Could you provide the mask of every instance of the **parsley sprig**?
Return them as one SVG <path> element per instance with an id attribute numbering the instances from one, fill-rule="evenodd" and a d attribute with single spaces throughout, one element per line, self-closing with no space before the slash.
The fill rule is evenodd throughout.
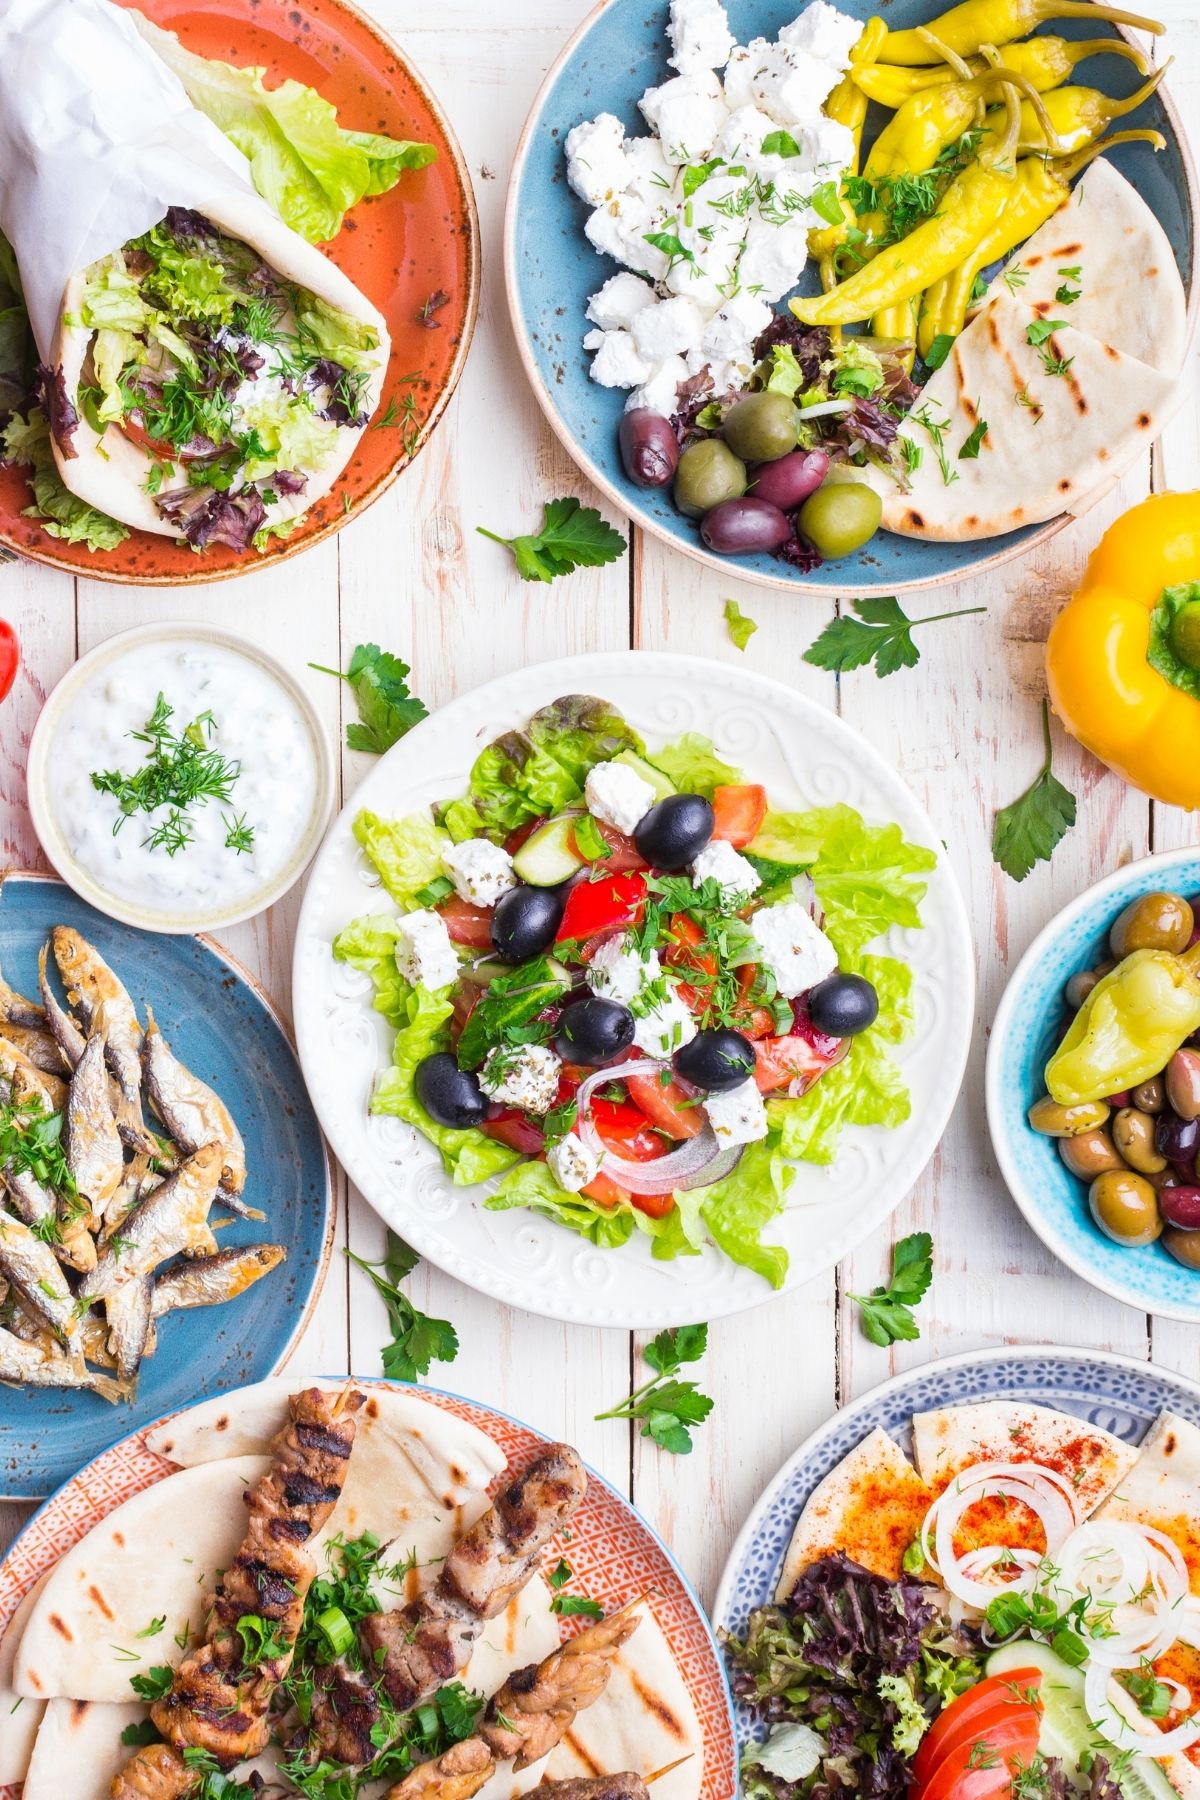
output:
<path id="1" fill-rule="evenodd" d="M 1023 881 L 1039 861 L 1048 861 L 1057 845 L 1075 823 L 1077 810 L 1075 797 L 1052 773 L 1052 744 L 1049 719 L 1049 701 L 1044 699 L 1042 706 L 1044 761 L 1042 770 L 1032 785 L 1015 801 L 997 812 L 994 821 L 992 847 L 994 860 L 1014 881 Z"/>
<path id="2" fill-rule="evenodd" d="M 146 745 L 145 761 L 131 776 L 117 769 L 89 774 L 94 790 L 114 797 L 120 810 L 112 828 L 115 837 L 129 817 L 167 809 L 166 817 L 155 823 L 143 843 L 173 856 L 192 841 L 194 833 L 188 810 L 213 800 L 228 804 L 241 773 L 240 762 L 226 757 L 210 742 L 218 727 L 210 710 L 199 714 L 178 735 L 173 727 L 174 710 L 160 691 L 154 708 L 142 729 L 128 734 L 134 741 Z M 226 846 L 240 851 L 253 848 L 254 831 L 242 818 L 237 842 Z"/>
<path id="3" fill-rule="evenodd" d="M 911 636 L 914 628 L 945 620 L 984 612 L 982 605 L 910 620 L 894 595 L 851 601 L 854 617 L 843 615 L 832 619 L 805 653 L 803 660 L 817 667 L 841 674 L 873 663 L 877 677 L 883 678 L 920 662 L 920 653 Z"/>
<path id="4" fill-rule="evenodd" d="M 864 1332 L 871 1342 L 884 1348 L 899 1340 L 912 1341 L 920 1336 L 919 1328 L 911 1310 L 927 1292 L 932 1279 L 932 1238 L 928 1232 L 915 1232 L 894 1244 L 892 1255 L 892 1278 L 887 1286 L 876 1286 L 869 1295 L 851 1294 L 847 1297 L 860 1305 Z"/>
<path id="5" fill-rule="evenodd" d="M 565 1559 L 561 1559 L 547 1578 L 552 1591 L 551 1611 L 561 1616 L 584 1616 L 598 1620 L 604 1616 L 603 1607 L 595 1600 L 585 1596 L 566 1593 L 562 1591 L 573 1576 L 573 1571 Z"/>
<path id="6" fill-rule="evenodd" d="M 342 671 L 310 662 L 308 666 L 316 671 L 332 675 L 348 684 L 354 692 L 360 722 L 346 724 L 346 744 L 351 749 L 379 755 L 389 749 L 413 727 L 427 716 L 427 708 L 421 699 L 411 693 L 407 681 L 411 669 L 401 660 L 372 642 L 355 646 L 347 669 Z"/>
<path id="7" fill-rule="evenodd" d="M 391 1379 L 412 1382 L 427 1374 L 432 1361 L 452 1362 L 458 1354 L 459 1342 L 454 1326 L 447 1320 L 430 1317 L 419 1310 L 408 1296 L 400 1290 L 399 1283 L 414 1271 L 419 1261 L 417 1254 L 395 1233 L 389 1229 L 384 1260 L 376 1265 L 345 1249 L 347 1258 L 367 1274 L 384 1301 L 393 1338 L 382 1350 L 383 1374 Z"/>
<path id="8" fill-rule="evenodd" d="M 69 1168 L 61 1140 L 63 1118 L 60 1113 L 52 1112 L 38 1094 L 19 1095 L 15 1080 L 0 1108 L 0 1164 L 10 1175 L 31 1174 L 42 1186 L 70 1199 L 76 1197 L 77 1189 Z"/>
<path id="9" fill-rule="evenodd" d="M 596 1415 L 596 1420 L 631 1419 L 641 1423 L 641 1434 L 673 1454 L 688 1454 L 693 1448 L 691 1431 L 711 1414 L 714 1402 L 698 1390 L 694 1382 L 676 1378 L 683 1365 L 701 1360 L 707 1347 L 707 1323 L 662 1330 L 645 1349 L 645 1360 L 655 1374 L 616 1407 Z"/>
<path id="10" fill-rule="evenodd" d="M 547 583 L 580 567 L 599 567 L 615 561 L 627 548 L 626 539 L 593 508 L 584 507 L 576 497 L 564 497 L 544 503 L 542 528 L 539 532 L 507 538 L 479 525 L 476 530 L 483 536 L 508 547 L 513 553 L 518 574 L 526 581 L 537 580 Z"/>

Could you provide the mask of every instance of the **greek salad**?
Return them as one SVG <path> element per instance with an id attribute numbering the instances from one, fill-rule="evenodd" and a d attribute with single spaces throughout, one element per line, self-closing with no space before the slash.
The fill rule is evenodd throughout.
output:
<path id="1" fill-rule="evenodd" d="M 765 1239 L 795 1176 L 793 1161 L 831 1162 L 843 1125 L 900 1125 L 910 1101 L 891 1049 L 911 1028 L 909 967 L 868 947 L 893 925 L 916 927 L 934 854 L 843 805 L 797 813 L 773 809 L 766 791 L 693 732 L 653 750 L 606 699 L 574 694 L 558 699 L 481 751 L 463 796 L 395 821 L 360 812 L 354 836 L 398 909 L 354 920 L 334 939 L 333 956 L 371 974 L 376 1006 L 397 1029 L 391 1067 L 378 1079 L 369 1110 L 406 1119 L 434 1143 L 456 1185 L 501 1178 L 483 1203 L 489 1209 L 530 1208 L 608 1248 L 646 1233 L 658 1258 L 697 1254 L 707 1241 L 778 1287 L 786 1277 L 787 1252 Z"/>

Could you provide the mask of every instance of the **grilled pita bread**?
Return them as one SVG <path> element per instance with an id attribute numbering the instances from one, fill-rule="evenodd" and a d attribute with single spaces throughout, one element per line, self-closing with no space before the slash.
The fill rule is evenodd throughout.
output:
<path id="1" fill-rule="evenodd" d="M 792 1592 L 805 1569 L 818 1558 L 839 1550 L 871 1572 L 893 1580 L 900 1576 L 903 1556 L 918 1534 L 933 1495 L 898 1446 L 881 1428 L 877 1428 L 820 1482 L 804 1507 L 792 1537 L 775 1597 L 782 1601 Z"/>
<path id="2" fill-rule="evenodd" d="M 1053 1409 L 1018 1402 L 996 1401 L 915 1414 L 913 1425 L 914 1460 L 932 1495 L 940 1494 L 963 1469 L 982 1462 L 1037 1462 L 1066 1476 L 1076 1493 L 1076 1520 L 1083 1521 L 1115 1490 L 1138 1460 L 1138 1450 L 1100 1428 Z"/>
<path id="3" fill-rule="evenodd" d="M 1072 324 L 1052 332 L 1041 345 L 1029 344 L 1026 333 L 1036 316 L 1022 301 L 1005 293 L 991 300 L 956 340 L 944 364 L 933 375 L 900 431 L 922 453 L 907 493 L 891 491 L 883 501 L 882 526 L 901 535 L 952 542 L 986 539 L 1045 521 L 1074 508 L 1117 476 L 1140 449 L 1149 447 L 1184 396 L 1182 383 Z M 975 455 L 960 456 L 980 422 L 987 424 Z M 1060 368 L 1049 374 L 1047 360 Z"/>

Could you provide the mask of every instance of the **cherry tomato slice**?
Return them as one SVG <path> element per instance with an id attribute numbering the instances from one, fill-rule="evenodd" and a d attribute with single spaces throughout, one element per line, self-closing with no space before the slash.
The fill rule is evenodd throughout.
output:
<path id="1" fill-rule="evenodd" d="M 705 1121 L 702 1109 L 693 1096 L 673 1080 L 664 1086 L 656 1075 L 640 1075 L 626 1077 L 628 1091 L 644 1115 L 657 1127 L 678 1141 L 698 1135 Z"/>
<path id="2" fill-rule="evenodd" d="M 641 1108 L 628 1099 L 610 1100 L 594 1094 L 590 1102 L 590 1114 L 597 1130 L 606 1141 L 611 1139 L 615 1145 L 635 1139 L 646 1130 L 648 1123 L 647 1116 Z"/>
<path id="3" fill-rule="evenodd" d="M 1035 1668 L 1022 1668 L 1007 1675 L 988 1678 L 957 1698 L 941 1712 L 922 1739 L 912 1766 L 912 1780 L 917 1786 L 929 1780 L 944 1759 L 962 1747 L 983 1740 L 990 1743 L 993 1728 L 1019 1719 L 1026 1728 L 1031 1721 L 1036 1729 L 1041 1704 L 1036 1697 L 1040 1689 L 1041 1673 Z"/>
<path id="4" fill-rule="evenodd" d="M 20 663 L 18 639 L 15 630 L 6 620 L 0 619 L 0 703 L 6 698 L 13 687 Z"/>
<path id="5" fill-rule="evenodd" d="M 609 853 L 602 859 L 591 856 L 578 842 L 573 828 L 569 835 L 570 847 L 582 861 L 601 865 L 606 873 L 614 875 L 647 868 L 647 864 L 638 851 L 634 840 L 603 821 L 593 818 L 592 823 L 604 841 Z"/>
<path id="6" fill-rule="evenodd" d="M 491 948 L 492 910 L 470 904 L 454 895 L 440 903 L 436 909 L 444 920 L 451 940 L 456 943 L 475 948 Z"/>
<path id="7" fill-rule="evenodd" d="M 745 784 L 716 787 L 713 794 L 714 824 L 714 838 L 729 842 L 735 849 L 742 849 L 749 845 L 760 829 L 767 810 L 767 793 L 764 786 Z"/>
<path id="8" fill-rule="evenodd" d="M 675 1208 L 673 1194 L 669 1191 L 660 1194 L 635 1193 L 629 1197 L 633 1207 L 648 1217 L 657 1219 L 665 1217 Z"/>
<path id="9" fill-rule="evenodd" d="M 645 909 L 646 879 L 639 872 L 629 872 L 624 874 L 606 875 L 597 880 L 581 880 L 570 890 L 555 941 L 584 940 L 638 923 Z"/>

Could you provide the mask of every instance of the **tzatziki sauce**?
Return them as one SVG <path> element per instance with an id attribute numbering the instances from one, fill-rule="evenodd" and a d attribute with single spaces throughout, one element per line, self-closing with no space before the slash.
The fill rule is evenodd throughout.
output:
<path id="1" fill-rule="evenodd" d="M 137 644 L 96 670 L 72 695 L 53 736 L 46 761 L 46 783 L 53 815 L 70 855 L 105 892 L 148 913 L 188 918 L 226 912 L 270 886 L 284 873 L 310 835 L 319 801 L 317 754 L 308 722 L 291 694 L 267 667 L 229 645 L 171 636 L 163 641 Z M 173 713 L 164 728 L 180 740 L 191 725 L 194 744 L 238 766 L 227 797 L 196 798 L 182 809 L 182 829 L 189 839 L 171 852 L 171 804 L 124 815 L 115 795 L 96 788 L 92 773 L 134 777 L 146 769 L 151 746 L 130 734 L 144 732 L 161 696 Z M 230 836 L 247 846 L 239 850 L 226 843 Z"/>

